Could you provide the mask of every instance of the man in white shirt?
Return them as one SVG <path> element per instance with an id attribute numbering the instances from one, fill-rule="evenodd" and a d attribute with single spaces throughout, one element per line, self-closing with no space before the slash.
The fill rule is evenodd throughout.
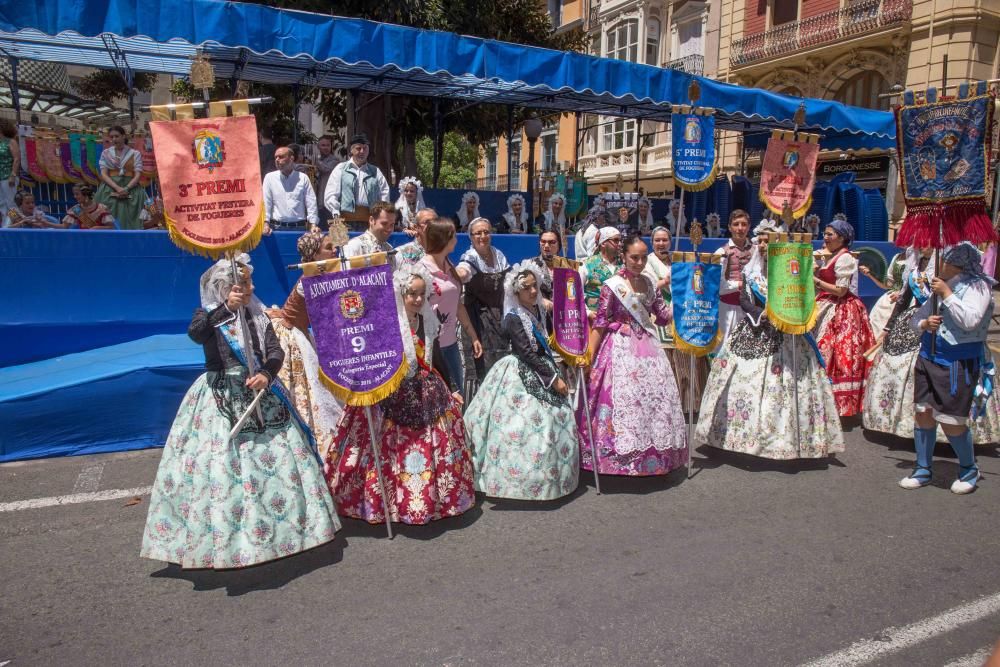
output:
<path id="1" fill-rule="evenodd" d="M 278 170 L 265 174 L 262 184 L 265 216 L 270 227 L 274 229 L 293 229 L 298 230 L 316 228 L 319 223 L 316 197 L 309 179 L 307 175 L 296 170 L 292 149 L 281 147 L 275 151 L 275 163 Z"/>
<path id="2" fill-rule="evenodd" d="M 370 144 L 366 135 L 359 134 L 352 137 L 350 145 L 350 159 L 337 165 L 330 174 L 324 194 L 324 204 L 334 217 L 342 217 L 356 231 L 355 227 L 364 225 L 370 217 L 370 209 L 375 203 L 389 200 L 389 184 L 380 170 L 375 166 L 368 163 Z"/>

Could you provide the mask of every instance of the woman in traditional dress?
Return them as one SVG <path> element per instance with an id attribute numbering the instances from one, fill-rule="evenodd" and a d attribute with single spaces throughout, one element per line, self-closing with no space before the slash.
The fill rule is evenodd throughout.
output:
<path id="1" fill-rule="evenodd" d="M 458 224 L 457 231 L 466 231 L 470 222 L 480 216 L 479 209 L 480 199 L 476 192 L 469 191 L 463 194 L 460 208 L 456 213 Z"/>
<path id="2" fill-rule="evenodd" d="M 143 229 L 140 217 L 145 204 L 146 196 L 139 183 L 143 167 L 141 154 L 128 146 L 128 138 L 122 126 L 114 126 L 109 129 L 108 136 L 112 144 L 103 150 L 99 162 L 101 183 L 94 199 L 106 206 L 117 221 L 121 229 Z"/>
<path id="3" fill-rule="evenodd" d="M 455 269 L 466 289 L 465 303 L 472 325 L 483 348 L 483 354 L 474 360 L 478 380 L 482 381 L 495 362 L 508 353 L 509 344 L 501 331 L 501 321 L 503 317 L 504 279 L 509 269 L 509 264 L 503 252 L 492 246 L 492 224 L 485 218 L 480 217 L 470 222 L 469 229 L 472 245 L 461 257 Z"/>
<path id="4" fill-rule="evenodd" d="M 855 234 L 848 221 L 836 219 L 824 229 L 825 261 L 821 261 L 815 272 L 814 280 L 817 293 L 817 313 L 814 334 L 832 385 L 840 416 L 852 416 L 862 412 L 864 387 L 870 365 L 864 355 L 875 343 L 864 304 L 857 295 L 857 280 L 858 262 L 848 250 Z"/>
<path id="5" fill-rule="evenodd" d="M 784 334 L 771 323 L 765 311 L 767 296 L 767 232 L 777 232 L 777 225 L 763 223 L 755 229 L 753 256 L 745 269 L 740 292 L 741 307 L 746 314 L 734 327 L 726 344 L 712 364 L 695 433 L 695 446 L 702 444 L 769 459 L 821 458 L 844 450 L 843 434 L 832 390 L 815 351 L 803 336 Z M 797 376 L 793 372 L 793 356 L 797 366 Z"/>
<path id="6" fill-rule="evenodd" d="M 686 427 L 676 383 L 670 362 L 660 349 L 655 325 L 666 326 L 672 322 L 672 316 L 651 280 L 642 273 L 646 263 L 648 250 L 640 236 L 630 236 L 623 245 L 625 265 L 601 286 L 599 302 L 591 333 L 590 352 L 593 361 L 588 389 L 593 435 L 597 446 L 599 461 L 597 467 L 598 473 L 633 476 L 666 474 L 688 460 Z M 581 468 L 593 470 L 590 446 L 581 444 Z M 587 430 L 582 405 L 578 410 L 581 437 L 586 438 Z"/>
<path id="7" fill-rule="evenodd" d="M 522 195 L 516 193 L 509 196 L 507 200 L 507 212 L 502 215 L 501 223 L 497 226 L 505 233 L 515 234 L 526 233 L 530 231 L 531 222 L 530 217 L 526 209 L 525 201 Z"/>
<path id="8" fill-rule="evenodd" d="M 903 254 L 902 269 L 898 284 L 901 288 L 893 309 L 883 329 L 879 331 L 880 349 L 868 377 L 864 400 L 863 422 L 864 428 L 908 439 L 914 438 L 914 369 L 920 350 L 920 336 L 912 327 L 911 320 L 914 313 L 931 295 L 930 285 L 934 275 L 933 248 L 926 248 L 919 251 L 910 250 Z M 970 426 L 975 444 L 990 444 L 1000 440 L 1000 404 L 995 397 L 990 397 L 979 419 L 970 419 Z M 947 442 L 943 431 L 938 427 L 937 438 L 938 442 Z"/>
<path id="9" fill-rule="evenodd" d="M 143 557 L 176 563 L 185 568 L 237 568 L 262 563 L 309 549 L 332 540 L 340 525 L 315 454 L 276 378 L 284 356 L 269 322 L 254 294 L 248 256 L 242 255 L 237 265 L 240 278 L 234 281 L 230 260 L 218 261 L 201 278 L 201 308 L 196 310 L 187 334 L 204 349 L 207 372 L 200 376 L 184 397 L 166 442 L 153 488 L 141 551 Z M 228 435 L 260 391 L 266 392 L 232 441 Z M 254 376 L 249 375 L 246 363 L 249 353 L 258 359 Z"/>
<path id="10" fill-rule="evenodd" d="M 709 371 L 708 357 L 695 358 L 695 370 L 693 386 L 694 395 L 689 397 L 688 392 L 692 386 L 689 355 L 679 352 L 675 346 L 672 327 L 658 326 L 656 328 L 660 344 L 671 362 L 683 406 L 686 412 L 689 398 L 697 411 Z M 671 234 L 665 226 L 656 226 L 652 232 L 653 252 L 648 255 L 646 265 L 643 272 L 660 292 L 668 309 L 671 309 Z"/>
<path id="11" fill-rule="evenodd" d="M 859 272 L 868 278 L 885 292 L 876 302 L 869 314 L 869 322 L 873 332 L 876 336 L 883 331 L 905 286 L 903 282 L 903 274 L 908 258 L 908 252 L 894 254 L 883 277 L 875 276 L 867 266 L 859 265 Z"/>
<path id="12" fill-rule="evenodd" d="M 17 136 L 17 130 L 14 124 L 6 119 L 0 119 L 0 220 L 5 220 L 8 211 L 15 207 L 14 197 L 17 192 L 20 179 L 21 157 L 21 151 Z"/>
<path id="13" fill-rule="evenodd" d="M 417 231 L 417 213 L 426 207 L 423 197 L 423 187 L 420 181 L 414 177 L 405 177 L 400 180 L 398 187 L 400 195 L 394 205 L 397 214 L 396 229 L 403 231 L 415 237 Z"/>
<path id="14" fill-rule="evenodd" d="M 475 488 L 488 496 L 528 500 L 552 500 L 572 493 L 579 484 L 579 438 L 573 410 L 567 399 L 568 386 L 559 373 L 540 318 L 544 312 L 540 290 L 543 270 L 533 261 L 527 260 L 514 266 L 507 275 L 505 282 L 503 333 L 509 339 L 512 352 L 500 360 L 489 372 L 475 397 L 470 403 L 465 417 L 475 464 Z"/>
<path id="15" fill-rule="evenodd" d="M 92 186 L 78 184 L 73 186 L 73 193 L 77 203 L 67 211 L 67 215 L 63 219 L 63 226 L 72 229 L 116 229 L 116 224 L 113 216 L 105 205 L 94 201 L 94 191 Z"/>
<path id="16" fill-rule="evenodd" d="M 621 232 L 616 228 L 610 226 L 601 228 L 597 237 L 597 253 L 589 257 L 580 267 L 579 271 L 583 281 L 585 296 L 585 303 L 591 323 L 596 316 L 599 304 L 602 285 L 618 271 L 622 268 L 621 249 Z"/>
<path id="17" fill-rule="evenodd" d="M 374 430 L 379 434 L 380 477 L 372 451 L 366 409 L 356 406 L 347 407 L 336 435 L 336 445 L 327 452 L 325 469 L 328 483 L 341 514 L 373 523 L 385 522 L 385 511 L 379 478 L 385 483 L 391 521 L 409 524 L 425 524 L 434 520 L 462 514 L 474 505 L 473 466 L 466 442 L 459 395 L 451 392 L 439 371 L 432 367 L 433 351 L 439 330 L 438 319 L 430 305 L 433 281 L 421 263 L 401 267 L 394 275 L 395 288 L 401 301 L 399 326 L 403 335 L 409 371 L 401 386 L 371 412 L 380 422 Z"/>
<path id="18" fill-rule="evenodd" d="M 321 382 L 319 376 L 319 363 L 309 329 L 310 323 L 301 280 L 296 283 L 282 308 L 273 308 L 267 311 L 286 359 L 277 375 L 287 389 L 300 416 L 309 427 L 316 442 L 318 453 L 322 459 L 332 444 L 337 425 L 344 410 L 334 396 Z M 335 257 L 337 252 L 330 237 L 314 230 L 302 235 L 298 241 L 297 246 L 302 262 L 321 261 Z"/>

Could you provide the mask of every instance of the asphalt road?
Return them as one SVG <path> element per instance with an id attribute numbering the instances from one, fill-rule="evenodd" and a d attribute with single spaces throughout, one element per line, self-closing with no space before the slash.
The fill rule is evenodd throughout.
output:
<path id="1" fill-rule="evenodd" d="M 913 492 L 895 488 L 913 461 L 905 443 L 869 437 L 856 428 L 848 434 L 848 451 L 830 462 L 770 463 L 702 447 L 696 455 L 695 477 L 687 481 L 683 470 L 666 478 L 602 478 L 603 495 L 596 494 L 590 477 L 573 497 L 552 503 L 484 502 L 464 516 L 423 527 L 403 527 L 391 543 L 382 528 L 348 520 L 335 542 L 308 553 L 241 572 L 186 571 L 137 557 L 149 496 L 34 508 L 18 501 L 149 486 L 154 478 L 159 450 L 0 465 L 0 666 L 55 665 L 798 665 L 817 660 L 825 664 L 940 665 L 979 665 L 1000 634 L 1000 461 L 994 448 L 978 450 L 985 479 L 976 494 L 958 498 L 946 490 L 956 470 L 954 458 L 937 459 L 935 486 Z"/>

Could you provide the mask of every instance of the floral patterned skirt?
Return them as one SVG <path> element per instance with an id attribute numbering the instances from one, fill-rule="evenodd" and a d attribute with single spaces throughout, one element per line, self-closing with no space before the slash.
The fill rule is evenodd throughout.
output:
<path id="1" fill-rule="evenodd" d="M 551 500 L 570 494 L 577 488 L 579 480 L 579 439 L 573 411 L 567 400 L 540 386 L 528 388 L 522 377 L 533 372 L 511 354 L 498 361 L 488 373 L 466 412 L 465 419 L 475 466 L 475 488 L 488 496 L 529 500 Z"/>
<path id="2" fill-rule="evenodd" d="M 602 474 L 640 476 L 665 474 L 688 462 L 687 430 L 674 373 L 658 341 L 647 335 L 640 338 L 635 333 L 608 329 L 592 367 L 588 391 L 592 429 L 599 459 L 598 472 Z M 581 469 L 594 470 L 582 400 L 577 412 L 581 443 L 580 447 Z"/>
<path id="3" fill-rule="evenodd" d="M 712 364 L 695 434 L 695 442 L 764 458 L 781 460 L 824 457 L 832 453 L 844 451 L 843 434 L 830 384 L 813 350 L 802 336 L 781 335 L 771 329 L 771 335 L 780 337 L 770 353 L 754 358 L 740 357 L 728 343 Z M 795 383 L 798 383 L 799 439 L 795 438 Z M 797 379 L 792 376 L 792 345 L 796 346 Z M 753 329 L 747 319 L 737 325 L 736 335 L 743 329 Z"/>
<path id="4" fill-rule="evenodd" d="M 285 356 L 284 363 L 277 376 L 285 387 L 299 415 L 309 427 L 313 435 L 320 458 L 324 459 L 333 441 L 337 425 L 343 413 L 343 409 L 331 392 L 320 382 L 318 373 L 319 365 L 317 355 L 309 338 L 299 329 L 287 327 L 278 319 L 272 321 L 274 331 Z"/>
<path id="5" fill-rule="evenodd" d="M 433 520 L 460 515 L 474 506 L 473 465 L 465 440 L 465 429 L 458 403 L 452 399 L 443 413 L 426 427 L 408 426 L 384 417 L 380 408 L 372 408 L 379 438 L 382 475 L 386 487 L 391 521 L 409 524 L 426 524 Z M 375 460 L 372 454 L 367 417 L 363 407 L 348 406 L 335 437 L 336 446 L 328 451 L 325 464 L 326 478 L 340 514 L 374 523 L 386 520 Z M 434 380 L 444 383 L 436 374 Z"/>
<path id="6" fill-rule="evenodd" d="M 229 430 L 254 397 L 245 386 L 246 368 L 238 367 L 222 372 L 209 372 L 198 378 L 184 397 L 164 448 L 153 488 L 140 556 L 179 564 L 185 568 L 238 568 L 258 564 L 304 551 L 332 540 L 340 525 L 314 453 L 285 404 L 270 391 L 260 402 L 263 422 L 253 415 L 232 442 L 227 442 Z"/>
<path id="7" fill-rule="evenodd" d="M 883 351 L 876 359 L 869 375 L 864 402 L 863 426 L 868 429 L 910 439 L 914 437 L 914 368 L 919 349 L 892 356 Z M 984 416 L 970 423 L 974 442 L 977 446 L 1000 442 L 1000 400 L 995 392 L 986 403 Z M 940 426 L 937 433 L 937 442 L 948 442 Z"/>
<path id="8" fill-rule="evenodd" d="M 819 311 L 815 333 L 816 341 L 826 365 L 826 372 L 831 381 L 839 415 L 850 416 L 860 413 L 863 408 L 864 385 L 870 366 L 863 354 L 874 345 L 875 341 L 864 304 L 857 296 L 849 293 L 837 300 L 819 299 L 817 305 Z"/>

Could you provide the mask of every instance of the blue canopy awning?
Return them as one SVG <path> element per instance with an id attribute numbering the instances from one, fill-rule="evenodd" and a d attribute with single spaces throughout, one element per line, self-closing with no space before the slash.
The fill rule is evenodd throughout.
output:
<path id="1" fill-rule="evenodd" d="M 796 98 L 757 89 L 745 88 L 678 71 L 579 54 L 375 22 L 217 0 L 0 0 L 0 56 L 111 68 L 127 66 L 133 70 L 186 76 L 193 57 L 200 51 L 212 61 L 217 77 L 404 95 L 443 97 L 571 112 L 576 111 L 641 119 L 668 120 L 672 105 L 687 103 L 688 84 L 696 78 L 701 86 L 700 105 L 718 109 L 718 127 L 733 130 L 788 128 L 800 102 L 805 104 L 807 130 L 821 134 L 826 148 L 893 148 L 895 132 L 892 114 L 842 105 L 835 101 Z"/>

